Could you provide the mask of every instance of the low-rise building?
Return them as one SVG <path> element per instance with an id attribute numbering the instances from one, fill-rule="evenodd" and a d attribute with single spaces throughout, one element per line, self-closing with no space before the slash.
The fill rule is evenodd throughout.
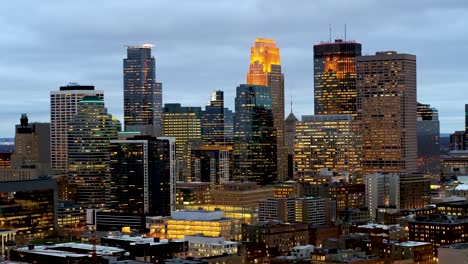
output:
<path id="1" fill-rule="evenodd" d="M 185 236 L 184 240 L 188 242 L 188 251 L 181 256 L 186 257 L 197 258 L 201 258 L 217 256 L 236 254 L 238 253 L 238 242 L 228 241 L 221 237 L 209 237 L 201 235 L 195 235 L 193 236 Z"/>

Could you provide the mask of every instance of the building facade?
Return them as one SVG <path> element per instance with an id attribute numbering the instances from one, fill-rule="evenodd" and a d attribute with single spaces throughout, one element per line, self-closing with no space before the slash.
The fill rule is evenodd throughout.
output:
<path id="1" fill-rule="evenodd" d="M 124 98 L 124 117 L 125 131 L 138 131 L 145 135 L 161 136 L 162 102 L 162 84 L 156 82 L 155 59 L 151 54 L 152 45 L 145 44 L 140 46 L 127 46 L 127 57 L 123 61 Z"/>
<path id="2" fill-rule="evenodd" d="M 356 62 L 355 64 L 356 57 L 361 56 L 361 44 L 356 42 L 338 39 L 333 42 L 327 42 L 314 45 L 314 111 L 315 115 L 330 115 L 345 114 L 356 115 Z"/>
<path id="3" fill-rule="evenodd" d="M 440 126 L 438 116 L 438 110 L 426 104 L 422 104 L 418 103 L 417 112 L 417 160 L 418 172 L 433 175 L 438 175 L 440 172 L 440 146 L 439 142 L 440 138 Z"/>
<path id="4" fill-rule="evenodd" d="M 234 179 L 239 180 L 244 180 L 255 181 L 260 184 L 266 184 L 271 183 L 278 179 L 277 160 L 277 146 L 276 131 L 272 111 L 272 102 L 270 90 L 267 86 L 247 85 L 243 84 L 237 87 L 235 103 L 236 110 L 235 118 L 234 157 Z"/>
<path id="5" fill-rule="evenodd" d="M 169 140 L 162 140 L 149 136 L 137 136 L 126 140 L 110 140 L 110 198 L 107 203 L 107 207 L 121 213 L 135 213 L 151 215 L 168 216 L 171 211 L 171 193 L 171 178 L 171 165 L 171 152 Z"/>
<path id="6" fill-rule="evenodd" d="M 68 155 L 68 141 L 67 137 L 68 131 L 68 122 L 76 115 L 78 107 L 78 103 L 82 100 L 84 96 L 96 96 L 104 100 L 104 92 L 101 90 L 95 90 L 93 86 L 86 86 L 70 83 L 69 85 L 60 87 L 60 91 L 52 91 L 50 94 L 50 110 L 51 114 L 50 133 L 50 138 L 51 166 L 52 168 L 61 172 L 66 172 L 68 168 L 68 163 L 67 159 Z"/>
<path id="7" fill-rule="evenodd" d="M 206 146 L 201 146 L 192 150 L 191 159 L 192 179 L 199 182 L 210 182 L 213 187 L 221 185 L 226 182 L 230 181 L 233 169 L 233 151 L 232 146 L 227 146 L 205 145 Z"/>
<path id="8" fill-rule="evenodd" d="M 358 57 L 356 61 L 357 65 L 357 97 L 358 119 L 361 123 L 362 145 L 362 166 L 365 174 L 381 171 L 391 173 L 414 173 L 417 169 L 416 162 L 417 156 L 416 119 L 416 56 L 408 54 L 399 54 L 393 51 L 379 52 L 374 55 Z"/>
<path id="9" fill-rule="evenodd" d="M 211 93 L 211 98 L 209 103 L 202 112 L 201 119 L 201 130 L 202 140 L 204 144 L 213 145 L 226 145 L 224 127 L 225 127 L 224 110 L 224 95 L 223 91 L 216 91 Z"/>
<path id="10" fill-rule="evenodd" d="M 78 104 L 77 113 L 68 123 L 68 171 L 67 175 L 69 183 L 76 186 L 76 202 L 91 207 L 100 207 L 105 204 L 108 197 L 108 192 L 110 176 L 110 153 L 109 148 L 110 140 L 117 138 L 117 134 L 120 128 L 119 122 L 110 115 L 104 105 L 104 101 L 96 96 L 85 96 Z"/>
<path id="11" fill-rule="evenodd" d="M 285 179 L 287 172 L 287 156 L 284 138 L 284 119 L 285 115 L 284 104 L 284 76 L 281 71 L 280 55 L 280 51 L 273 39 L 257 38 L 251 50 L 249 70 L 247 77 L 247 84 L 265 86 L 269 87 L 272 100 L 271 106 L 274 122 L 274 126 L 277 132 L 277 167 L 279 179 Z"/>
<path id="12" fill-rule="evenodd" d="M 353 119 L 352 115 L 307 115 L 302 117 L 302 121 L 296 123 L 296 135 L 294 147 L 295 149 L 294 161 L 295 167 L 295 177 L 300 178 L 312 176 L 316 176 L 321 169 L 330 169 L 337 173 L 348 172 L 354 175 L 359 175 L 361 170 L 360 161 L 360 139 L 356 122 Z"/>

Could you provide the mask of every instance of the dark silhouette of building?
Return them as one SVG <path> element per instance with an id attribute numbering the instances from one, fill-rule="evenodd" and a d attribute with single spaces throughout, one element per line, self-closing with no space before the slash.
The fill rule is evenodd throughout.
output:
<path id="1" fill-rule="evenodd" d="M 422 104 L 418 103 L 417 112 L 417 145 L 418 149 L 417 153 L 418 157 L 417 158 L 418 172 L 427 174 L 436 175 L 440 174 L 440 146 L 439 142 L 440 138 L 440 126 L 438 116 L 438 110 L 427 104 Z"/>
<path id="2" fill-rule="evenodd" d="M 225 145 L 225 135 L 224 128 L 225 124 L 224 113 L 224 95 L 223 91 L 216 91 L 211 94 L 211 99 L 209 103 L 202 112 L 201 132 L 202 140 L 204 144 L 213 145 Z"/>
<path id="3" fill-rule="evenodd" d="M 266 184 L 271 183 L 277 179 L 277 151 L 276 130 L 274 127 L 271 105 L 271 98 L 270 89 L 265 86 L 250 85 L 242 84 L 237 89 L 235 103 L 236 111 L 235 115 L 234 162 L 234 178 L 238 180 L 244 180 L 255 181 L 260 184 Z"/>

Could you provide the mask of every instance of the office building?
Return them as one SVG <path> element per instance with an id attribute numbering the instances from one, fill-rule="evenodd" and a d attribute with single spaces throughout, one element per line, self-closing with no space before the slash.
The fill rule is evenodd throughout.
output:
<path id="1" fill-rule="evenodd" d="M 399 189 L 400 200 L 400 210 L 412 210 L 420 208 L 426 208 L 430 203 L 431 193 L 430 184 L 430 178 L 425 177 L 421 174 L 405 174 L 399 175 L 400 181 Z"/>
<path id="2" fill-rule="evenodd" d="M 203 205 L 209 204 L 212 202 L 212 198 L 211 194 L 212 184 L 209 182 L 177 182 L 176 187 L 176 209 L 180 210 L 183 209 L 196 209 Z M 193 208 L 186 208 L 189 206 L 193 206 Z"/>
<path id="3" fill-rule="evenodd" d="M 332 183 L 326 183 L 315 185 L 306 186 L 304 194 L 307 196 L 311 196 L 332 199 L 336 201 L 337 210 L 344 210 L 347 208 L 362 208 L 366 207 L 365 184 L 360 184 L 341 182 L 334 182 Z"/>
<path id="4" fill-rule="evenodd" d="M 163 136 L 168 137 L 175 137 L 176 143 L 176 151 L 178 172 L 178 180 L 183 181 L 191 181 L 191 173 L 190 160 L 191 150 L 194 145 L 201 145 L 201 107 L 183 107 L 179 104 L 165 104 L 163 116 Z"/>
<path id="5" fill-rule="evenodd" d="M 234 157 L 234 180 L 244 180 L 255 181 L 260 184 L 267 184 L 277 180 L 277 145 L 276 132 L 272 112 L 272 99 L 269 87 L 243 84 L 237 87 L 235 103 L 236 110 L 235 118 Z"/>
<path id="6" fill-rule="evenodd" d="M 335 219 L 336 207 L 336 203 L 331 201 L 332 200 L 315 197 L 300 197 L 296 198 L 271 198 L 264 200 L 258 202 L 258 218 L 259 222 L 278 221 L 291 223 L 294 222 L 307 223 L 313 225 L 324 225 L 330 223 L 330 221 Z M 333 211 L 332 215 L 329 213 Z"/>
<path id="7" fill-rule="evenodd" d="M 453 151 L 461 151 L 466 150 L 466 142 L 467 136 L 466 131 L 455 131 L 454 133 L 450 134 L 450 150 Z"/>
<path id="8" fill-rule="evenodd" d="M 275 129 L 277 134 L 277 163 L 278 179 L 285 179 L 287 176 L 287 156 L 284 138 L 284 119 L 285 115 L 284 104 L 284 77 L 281 71 L 280 52 L 274 40 L 263 38 L 257 38 L 251 50 L 249 70 L 247 77 L 247 84 L 251 85 L 268 86 L 271 96 L 271 107 Z"/>
<path id="9" fill-rule="evenodd" d="M 314 111 L 315 115 L 327 115 L 348 114 L 354 116 L 356 115 L 356 100 L 357 96 L 356 89 L 356 57 L 361 56 L 361 44 L 353 41 L 345 41 L 338 39 L 333 42 L 326 42 L 314 45 Z"/>
<path id="10" fill-rule="evenodd" d="M 224 108 L 224 128 L 225 140 L 225 144 L 228 144 L 232 145 L 233 141 L 234 133 L 234 115 L 233 111 L 227 108 Z"/>
<path id="11" fill-rule="evenodd" d="M 440 137 L 440 128 L 438 116 L 438 110 L 426 104 L 422 104 L 418 103 L 417 112 L 417 145 L 418 149 L 417 154 L 417 160 L 418 172 L 433 175 L 438 175 L 440 172 L 440 147 L 439 143 Z"/>
<path id="12" fill-rule="evenodd" d="M 171 152 L 169 139 L 160 139 L 150 136 L 137 136 L 124 140 L 110 140 L 110 182 L 109 186 L 110 190 L 107 208 L 123 214 L 130 213 L 165 216 L 170 215 L 171 207 L 175 199 L 171 199 L 171 183 L 175 183 L 174 175 L 171 175 Z"/>
<path id="13" fill-rule="evenodd" d="M 192 179 L 201 182 L 210 182 L 213 187 L 216 185 L 218 186 L 230 180 L 232 173 L 234 164 L 233 161 L 233 151 L 232 146 L 214 145 L 206 145 L 193 149 L 192 150 L 191 157 Z"/>
<path id="14" fill-rule="evenodd" d="M 155 59 L 151 53 L 152 45 L 146 44 L 139 46 L 127 46 L 127 57 L 123 61 L 124 98 L 124 117 L 125 131 L 137 131 L 144 135 L 161 136 L 162 103 L 162 84 L 156 82 Z"/>
<path id="15" fill-rule="evenodd" d="M 46 170 L 50 164 L 50 123 L 29 123 L 27 114 L 21 114 L 20 124 L 16 125 L 15 130 L 15 150 L 12 156 L 12 164 L 14 168 L 29 167 L 36 167 Z"/>
<path id="16" fill-rule="evenodd" d="M 5 181 L 0 183 L 0 201 L 2 205 L 2 209 L 0 212 L 0 229 L 16 230 L 17 234 L 33 234 L 44 233 L 57 227 L 57 187 L 56 183 L 53 179 L 45 178 L 26 180 L 14 181 Z"/>
<path id="17" fill-rule="evenodd" d="M 362 144 L 362 164 L 364 174 L 373 173 L 380 171 L 391 173 L 413 173 L 417 171 L 416 160 L 417 156 L 416 117 L 416 55 L 402 54 L 392 51 L 378 52 L 374 55 L 358 57 L 356 61 L 357 65 L 357 96 L 358 118 L 361 124 Z"/>
<path id="18" fill-rule="evenodd" d="M 287 151 L 287 179 L 291 180 L 292 179 L 294 178 L 294 158 L 295 142 L 294 142 L 296 134 L 296 123 L 299 121 L 292 112 L 291 112 L 285 121 L 285 144 Z"/>
<path id="19" fill-rule="evenodd" d="M 91 207 L 100 207 L 105 204 L 108 197 L 110 174 L 110 153 L 109 148 L 110 140 L 117 138 L 117 134 L 120 128 L 119 122 L 110 115 L 104 105 L 104 101 L 96 96 L 85 96 L 78 104 L 77 109 L 77 113 L 68 123 L 68 176 L 69 183 L 76 186 L 76 203 Z"/>
<path id="20" fill-rule="evenodd" d="M 225 122 L 224 117 L 224 95 L 223 91 L 216 91 L 211 93 L 211 98 L 209 103 L 202 112 L 201 119 L 201 134 L 203 143 L 209 145 L 226 145 L 225 139 L 224 126 Z"/>
<path id="21" fill-rule="evenodd" d="M 241 221 L 236 219 L 226 218 L 223 211 L 218 210 L 214 211 L 197 210 L 193 211 L 187 210 L 182 211 L 173 211 L 171 217 L 163 218 L 160 224 L 150 225 L 150 232 L 153 236 L 170 239 L 182 239 L 186 236 L 201 234 L 208 237 L 222 237 L 227 240 L 241 240 Z M 163 228 L 158 228 L 162 225 Z"/>
<path id="22" fill-rule="evenodd" d="M 391 174 L 376 173 L 370 174 L 364 177 L 366 196 L 366 204 L 368 208 L 371 218 L 375 219 L 376 215 L 376 211 L 378 207 L 393 208 L 399 211 L 400 203 L 400 187 L 400 178 L 398 174 Z"/>
<path id="23" fill-rule="evenodd" d="M 3 152 L 1 153 L 0 154 L 0 168 L 11 168 L 11 159 L 12 153 L 10 152 Z"/>
<path id="24" fill-rule="evenodd" d="M 254 225 L 242 225 L 242 235 L 243 241 L 250 242 L 259 243 L 261 242 L 266 244 L 266 247 L 273 251 L 278 255 L 283 255 L 290 254 L 292 248 L 297 245 L 307 245 L 309 240 L 308 229 L 308 224 L 302 223 L 291 223 L 265 222 L 261 222 Z"/>
<path id="25" fill-rule="evenodd" d="M 223 237 L 209 237 L 201 235 L 192 235 L 190 236 L 185 236 L 184 240 L 188 242 L 188 252 L 185 254 L 184 252 L 184 257 L 202 258 L 215 256 L 237 254 L 238 252 L 238 242 L 225 240 Z"/>
<path id="26" fill-rule="evenodd" d="M 84 96 L 96 96 L 104 100 L 104 94 L 102 90 L 95 90 L 93 86 L 85 86 L 74 83 L 70 83 L 69 85 L 60 87 L 60 91 L 52 91 L 50 94 L 50 109 L 51 113 L 50 136 L 51 167 L 60 172 L 66 172 L 68 168 L 68 164 L 67 160 L 68 154 L 68 143 L 67 139 L 68 129 L 68 122 L 76 115 L 78 107 L 78 103 L 82 100 Z"/>
<path id="27" fill-rule="evenodd" d="M 352 115 L 308 115 L 302 117 L 302 121 L 296 123 L 295 152 L 294 158 L 296 178 L 313 177 L 319 173 L 321 169 L 328 169 L 338 173 L 348 172 L 354 176 L 359 175 L 361 171 L 360 160 L 360 139 L 356 123 L 353 119 Z"/>
<path id="28" fill-rule="evenodd" d="M 459 219 L 444 215 L 432 215 L 430 216 L 418 216 L 412 221 L 408 222 L 409 240 L 413 241 L 428 242 L 433 243 L 435 255 L 437 255 L 437 250 L 440 246 L 444 246 L 459 243 L 468 243 L 468 238 L 466 235 L 468 231 L 468 219 Z"/>

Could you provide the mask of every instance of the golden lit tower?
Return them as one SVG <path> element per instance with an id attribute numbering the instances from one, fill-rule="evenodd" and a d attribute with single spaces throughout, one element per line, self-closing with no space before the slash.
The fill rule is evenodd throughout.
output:
<path id="1" fill-rule="evenodd" d="M 274 121 L 274 125 L 277 131 L 277 153 L 278 179 L 285 179 L 287 175 L 287 155 L 284 140 L 284 77 L 281 72 L 280 57 L 279 49 L 276 45 L 275 41 L 271 39 L 257 38 L 251 50 L 249 71 L 247 75 L 247 84 L 256 85 L 269 86 L 272 99 L 272 109 Z"/>

